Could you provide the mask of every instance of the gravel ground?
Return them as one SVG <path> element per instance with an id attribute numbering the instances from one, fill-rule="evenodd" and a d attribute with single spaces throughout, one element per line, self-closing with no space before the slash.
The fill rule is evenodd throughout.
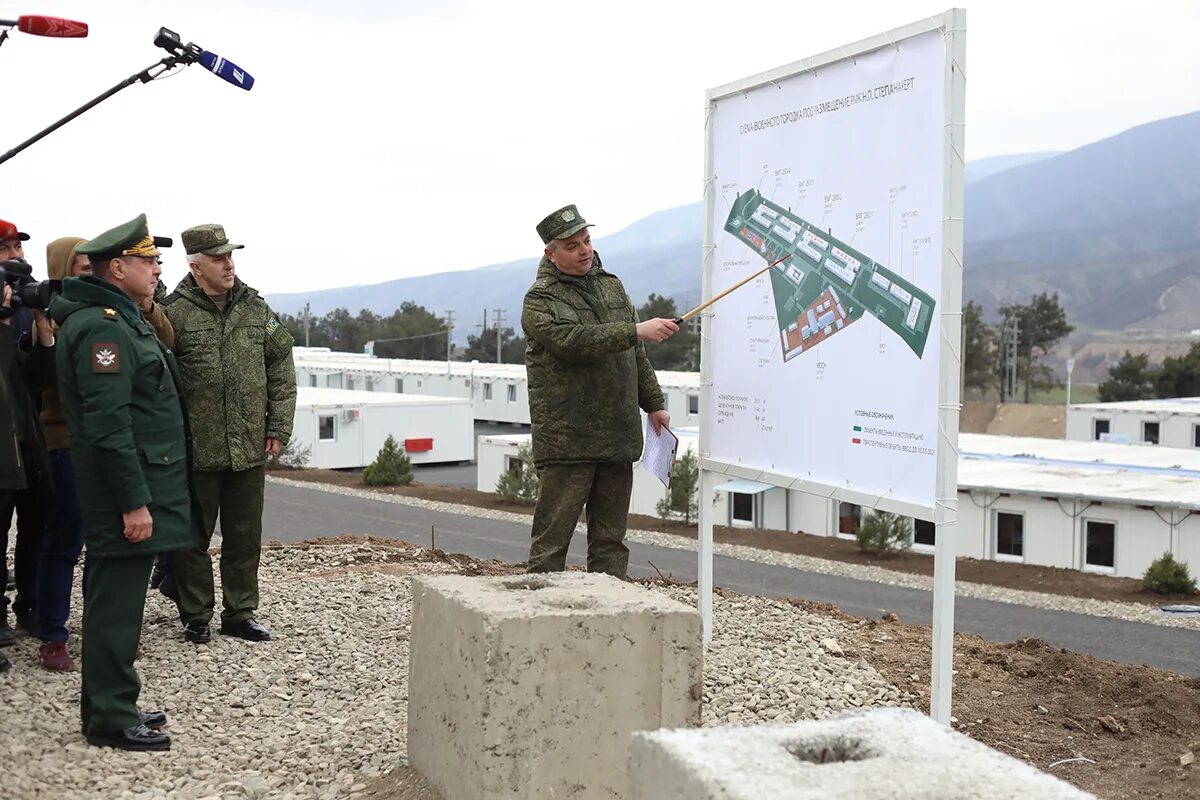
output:
<path id="1" fill-rule="evenodd" d="M 78 732 L 79 673 L 51 674 L 36 663 L 36 641 L 25 637 L 6 651 L 15 664 L 0 680 L 6 724 L 0 727 L 0 751 L 6 755 L 3 796 L 14 800 L 50 796 L 65 798 L 343 798 L 362 793 L 376 777 L 402 764 L 405 756 L 408 644 L 411 603 L 408 575 L 459 572 L 461 563 L 406 544 L 359 544 L 285 547 L 264 551 L 261 572 L 264 622 L 274 630 L 275 640 L 257 645 L 215 635 L 211 645 L 196 647 L 182 641 L 171 604 L 155 592 L 150 596 L 138 668 L 145 683 L 141 705 L 168 711 L 174 748 L 170 753 L 133 754 L 87 746 Z M 913 703 L 862 660 L 842 658 L 843 623 L 770 599 L 714 596 L 714 643 L 706 657 L 703 725 L 824 718 L 846 708 Z M 695 604 L 695 589 L 679 586 L 654 587 L 688 605 Z M 78 615 L 70 621 L 72 652 L 78 653 Z"/>
<path id="2" fill-rule="evenodd" d="M 956 581 L 956 595 L 1031 607 L 1172 627 L 1200 629 L 1200 617 L 1165 616 L 1152 607 L 1143 604 L 1096 600 L 1035 592 L 961 581 Z M 884 584 L 931 591 L 934 584 L 931 577 L 876 567 L 715 542 L 714 553 L 721 556 Z M 287 485 L 422 508 L 435 511 L 528 524 L 528 515 L 328 485 L 303 482 L 268 475 L 267 480 Z M 697 542 L 684 537 L 652 531 L 630 530 L 626 535 L 630 541 L 667 548 L 696 551 Z"/>

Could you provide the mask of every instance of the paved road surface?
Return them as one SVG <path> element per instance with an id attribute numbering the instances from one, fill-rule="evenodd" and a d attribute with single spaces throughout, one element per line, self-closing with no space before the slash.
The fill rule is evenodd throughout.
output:
<path id="1" fill-rule="evenodd" d="M 527 558 L 529 526 L 456 514 L 446 514 L 390 503 L 270 483 L 266 486 L 265 538 L 289 542 L 331 535 L 368 535 L 397 538 L 429 546 L 431 525 L 436 527 L 437 546 L 443 550 L 519 563 Z M 956 603 L 956 629 L 1003 642 L 1033 636 L 1056 646 L 1114 661 L 1149 665 L 1200 677 L 1200 631 L 1136 623 L 959 597 Z M 904 622 L 930 624 L 933 598 L 928 592 L 719 557 L 714 564 L 715 583 L 740 592 L 769 596 L 790 596 L 831 603 L 854 615 L 877 618 L 885 610 L 896 612 Z M 653 576 L 655 567 L 682 580 L 696 580 L 697 558 L 694 552 L 631 544 L 630 575 Z M 569 563 L 582 564 L 585 542 L 577 535 L 570 550 Z"/>

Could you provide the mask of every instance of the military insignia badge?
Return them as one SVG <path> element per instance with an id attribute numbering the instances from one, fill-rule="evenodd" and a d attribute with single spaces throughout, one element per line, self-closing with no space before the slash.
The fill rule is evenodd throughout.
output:
<path id="1" fill-rule="evenodd" d="M 120 364 L 119 349 L 117 343 L 95 343 L 93 349 L 92 367 L 94 373 L 114 373 L 119 372 Z"/>
<path id="2" fill-rule="evenodd" d="M 268 335 L 274 334 L 276 330 L 280 324 L 276 318 L 272 317 L 268 322 L 266 326 L 266 331 Z"/>
<path id="3" fill-rule="evenodd" d="M 113 308 L 104 308 L 104 312 L 107 317 L 117 317 L 117 311 Z"/>
<path id="4" fill-rule="evenodd" d="M 576 216 L 572 210 L 568 209 L 563 211 L 561 217 L 563 221 L 569 223 L 575 220 Z"/>

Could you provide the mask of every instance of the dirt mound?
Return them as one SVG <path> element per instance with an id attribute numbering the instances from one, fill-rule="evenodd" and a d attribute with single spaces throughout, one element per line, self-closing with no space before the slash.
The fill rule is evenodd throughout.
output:
<path id="1" fill-rule="evenodd" d="M 970 433 L 983 433 L 987 434 L 1061 439 L 1065 438 L 1066 422 L 1065 406 L 1056 405 L 1009 403 L 1000 403 L 988 401 L 965 401 L 960 414 L 960 431 Z"/>

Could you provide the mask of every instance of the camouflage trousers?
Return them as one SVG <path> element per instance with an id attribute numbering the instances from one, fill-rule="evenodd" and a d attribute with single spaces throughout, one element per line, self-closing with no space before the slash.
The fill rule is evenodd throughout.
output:
<path id="1" fill-rule="evenodd" d="M 260 557 L 265 471 L 263 465 L 242 471 L 195 471 L 194 476 L 194 491 L 199 503 L 202 519 L 192 521 L 200 530 L 199 547 L 173 552 L 173 562 L 178 590 L 178 607 L 180 618 L 185 624 L 192 620 L 211 620 L 215 607 L 213 567 L 208 548 L 219 517 L 222 535 L 220 566 L 223 600 L 222 623 L 235 624 L 253 616 L 259 604 L 258 572 Z"/>
<path id="2" fill-rule="evenodd" d="M 541 488 L 533 520 L 528 572 L 564 571 L 567 551 L 582 509 L 587 509 L 587 568 L 589 572 L 603 572 L 622 579 L 627 577 L 628 549 L 624 543 L 633 479 L 632 464 L 628 462 L 585 462 L 541 465 L 538 469 Z"/>

